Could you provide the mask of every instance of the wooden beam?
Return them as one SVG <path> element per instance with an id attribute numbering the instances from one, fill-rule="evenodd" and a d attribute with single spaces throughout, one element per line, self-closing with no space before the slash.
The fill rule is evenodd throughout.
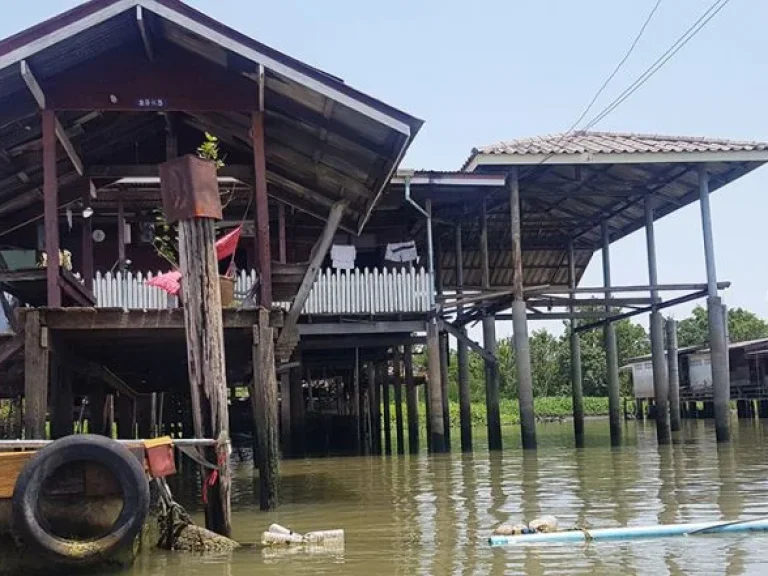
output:
<path id="1" fill-rule="evenodd" d="M 142 6 L 136 6 L 136 15 L 137 23 L 144 48 L 145 54 L 150 61 L 154 61 L 154 51 L 150 33 L 144 14 Z"/>
<path id="2" fill-rule="evenodd" d="M 116 164 L 114 165 L 93 165 L 88 167 L 87 176 L 91 179 L 149 178 L 159 178 L 159 169 L 157 164 Z M 249 184 L 253 179 L 253 166 L 245 164 L 228 164 L 217 171 L 218 178 L 233 178 Z M 167 147 L 175 151 L 177 147 L 174 135 L 166 136 Z M 170 159 L 179 155 L 170 156 L 166 151 L 167 158 Z"/>
<path id="3" fill-rule="evenodd" d="M 346 202 L 342 200 L 336 203 L 332 208 L 322 234 L 312 249 L 310 263 L 294 300 L 284 322 L 284 326 L 277 343 L 282 344 L 283 337 L 290 331 L 285 328 L 295 326 L 313 286 L 322 263 L 330 248 L 332 241 L 345 210 Z"/>
<path id="4" fill-rule="evenodd" d="M 404 334 L 408 334 L 425 331 L 425 325 L 424 321 L 415 320 L 413 321 L 404 320 L 402 321 L 349 322 L 326 323 L 320 322 L 309 324 L 300 324 L 298 327 L 300 336 L 322 336 L 356 334 L 390 334 L 395 333 Z"/>
<path id="5" fill-rule="evenodd" d="M 49 366 L 48 329 L 41 325 L 41 314 L 36 310 L 32 309 L 25 317 L 25 366 L 24 370 L 25 406 L 24 416 L 25 438 L 30 439 L 44 439 L 46 430 Z"/>
<path id="6" fill-rule="evenodd" d="M 483 359 L 493 364 L 498 363 L 495 355 L 484 348 L 470 338 L 459 329 L 448 322 L 440 321 L 440 330 L 445 331 L 451 334 L 460 342 L 470 347 L 474 351 L 483 357 Z"/>
<path id="7" fill-rule="evenodd" d="M 59 254 L 60 246 L 58 212 L 58 187 L 55 142 L 55 116 L 52 110 L 42 110 L 43 156 L 44 188 L 44 213 L 45 249 L 47 256 L 47 306 L 52 307 L 60 307 L 62 299 L 59 284 L 59 272 L 60 262 Z"/>
<path id="8" fill-rule="evenodd" d="M 260 305 L 268 310 L 272 307 L 271 251 L 270 247 L 266 159 L 264 128 L 264 112 L 255 112 L 252 116 L 252 139 L 254 163 L 254 174 L 255 180 L 254 191 L 255 233 L 256 251 L 258 263 L 257 268 L 261 283 L 260 290 Z"/>
<path id="9" fill-rule="evenodd" d="M 278 203 L 278 244 L 279 262 L 283 263 L 287 263 L 286 240 L 286 234 L 285 207 L 285 203 Z"/>
<path id="10" fill-rule="evenodd" d="M 73 145 L 59 121 L 54 114 L 55 130 L 55 134 L 71 161 L 77 172 L 80 176 L 84 175 L 84 169 L 83 164 Z M 41 110 L 46 110 L 46 97 L 40 85 L 25 60 L 20 62 L 21 75 L 33 97 Z"/>

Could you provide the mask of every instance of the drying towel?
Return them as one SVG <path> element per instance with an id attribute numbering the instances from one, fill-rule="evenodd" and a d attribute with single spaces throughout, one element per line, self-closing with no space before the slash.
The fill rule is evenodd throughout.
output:
<path id="1" fill-rule="evenodd" d="M 400 243 L 391 243 L 387 245 L 386 250 L 385 259 L 394 262 L 409 262 L 417 260 L 418 256 L 416 248 L 415 241 L 411 240 L 411 241 Z"/>
<path id="2" fill-rule="evenodd" d="M 157 287 L 172 295 L 178 295 L 181 287 L 180 283 L 181 275 L 181 271 L 172 271 L 157 276 L 146 281 L 146 284 L 152 286 Z"/>
<path id="3" fill-rule="evenodd" d="M 354 266 L 356 255 L 356 250 L 355 246 L 349 245 L 333 245 L 331 249 L 332 268 L 343 269 L 352 269 Z"/>
<path id="4" fill-rule="evenodd" d="M 222 260 L 232 255 L 236 250 L 242 231 L 242 224 L 218 240 L 216 242 L 217 259 Z"/>

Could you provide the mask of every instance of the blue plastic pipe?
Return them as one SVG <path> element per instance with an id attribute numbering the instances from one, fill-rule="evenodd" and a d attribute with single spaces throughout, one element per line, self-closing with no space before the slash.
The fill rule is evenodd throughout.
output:
<path id="1" fill-rule="evenodd" d="M 564 543 L 609 540 L 615 540 L 664 537 L 689 535 L 693 533 L 714 534 L 764 531 L 768 530 L 768 518 L 750 521 L 738 522 L 714 522 L 660 525 L 614 528 L 606 528 L 582 531 L 574 530 L 550 533 L 538 533 L 526 535 L 506 536 L 492 536 L 489 540 L 490 546 L 522 545 L 536 543 Z"/>

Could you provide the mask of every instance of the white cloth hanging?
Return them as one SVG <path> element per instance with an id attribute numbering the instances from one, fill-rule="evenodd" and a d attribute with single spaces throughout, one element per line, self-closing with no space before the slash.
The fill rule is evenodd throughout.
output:
<path id="1" fill-rule="evenodd" d="M 331 259 L 333 268 L 340 269 L 350 269 L 354 268 L 356 255 L 356 248 L 352 245 L 333 245 L 331 249 Z"/>
<path id="2" fill-rule="evenodd" d="M 411 241 L 399 243 L 391 243 L 387 245 L 386 250 L 385 259 L 394 262 L 410 262 L 418 260 L 418 256 L 415 241 L 411 240 Z"/>

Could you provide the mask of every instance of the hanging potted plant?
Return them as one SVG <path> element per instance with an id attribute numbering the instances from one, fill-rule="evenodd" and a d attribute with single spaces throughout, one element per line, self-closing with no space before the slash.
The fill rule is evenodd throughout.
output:
<path id="1" fill-rule="evenodd" d="M 155 221 L 155 233 L 153 244 L 157 254 L 171 264 L 175 270 L 151 279 L 146 283 L 160 288 L 173 295 L 178 295 L 183 301 L 183 295 L 180 284 L 178 230 L 176 226 L 169 224 L 161 208 L 159 208 L 154 211 Z M 234 255 L 241 232 L 241 226 L 216 241 L 217 260 L 230 259 L 226 274 L 219 277 L 222 307 L 230 307 L 234 301 L 235 270 Z M 204 142 L 196 149 L 199 157 L 214 162 L 218 171 L 226 164 L 220 154 L 218 138 L 206 132 Z"/>

